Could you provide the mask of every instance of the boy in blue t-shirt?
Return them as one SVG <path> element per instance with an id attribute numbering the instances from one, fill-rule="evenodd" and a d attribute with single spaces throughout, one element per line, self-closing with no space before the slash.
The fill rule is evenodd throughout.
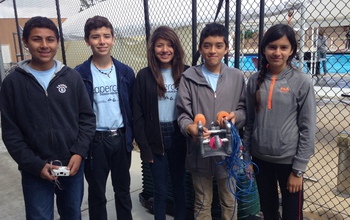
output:
<path id="1" fill-rule="evenodd" d="M 237 219 L 237 208 L 235 198 L 231 190 L 234 189 L 231 180 L 227 182 L 229 174 L 226 168 L 226 164 L 221 162 L 225 160 L 225 156 L 214 156 L 202 157 L 199 144 L 198 126 L 194 121 L 196 114 L 202 114 L 205 116 L 207 123 L 203 128 L 203 139 L 209 139 L 211 134 L 210 129 L 212 123 L 217 125 L 217 120 L 216 115 L 221 111 L 225 111 L 230 114 L 225 119 L 234 123 L 237 129 L 241 129 L 244 125 L 246 116 L 245 107 L 245 82 L 243 74 L 240 70 L 229 67 L 221 61 L 228 51 L 229 47 L 227 38 L 228 34 L 227 30 L 223 25 L 216 23 L 209 23 L 201 32 L 199 46 L 199 52 L 204 60 L 204 64 L 188 68 L 183 74 L 179 85 L 177 103 L 178 123 L 182 133 L 186 136 L 187 140 L 186 168 L 192 175 L 192 179 L 195 196 L 194 213 L 194 219 L 212 219 L 211 212 L 213 193 L 213 179 L 216 177 L 221 208 L 221 219 L 226 220 L 233 219 Z"/>
<path id="2" fill-rule="evenodd" d="M 133 218 L 131 213 L 132 205 L 130 191 L 130 175 L 129 171 L 131 163 L 131 153 L 133 146 L 131 100 L 135 75 L 132 69 L 128 66 L 120 62 L 111 56 L 111 50 L 114 44 L 115 37 L 112 25 L 107 18 L 100 16 L 94 16 L 86 21 L 84 29 L 84 38 L 87 45 L 91 48 L 93 55 L 87 60 L 75 68 L 82 76 L 91 101 L 96 118 L 96 133 L 89 152 L 89 156 L 86 161 L 85 172 L 85 176 L 88 183 L 88 195 L 89 215 L 90 219 L 103 220 L 107 220 L 106 199 L 105 195 L 106 187 L 106 182 L 110 171 L 114 191 L 117 215 L 117 219 L 130 220 Z"/>

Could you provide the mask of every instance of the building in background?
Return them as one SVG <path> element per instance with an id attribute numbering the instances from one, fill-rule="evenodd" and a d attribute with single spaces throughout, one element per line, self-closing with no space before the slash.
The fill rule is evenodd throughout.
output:
<path id="1" fill-rule="evenodd" d="M 16 25 L 16 19 L 14 18 L 0 18 L 0 41 L 2 56 L 3 61 L 5 70 L 9 68 L 10 68 L 11 65 L 21 61 L 21 54 L 19 44 L 23 42 L 19 42 L 19 40 L 18 35 Z M 20 31 L 24 25 L 30 18 L 18 18 L 18 23 L 20 27 Z M 22 47 L 24 58 L 30 58 L 30 55 L 28 51 L 23 47 Z M 58 24 L 58 19 L 56 18 L 50 18 L 57 26 Z M 66 20 L 65 17 L 62 21 Z"/>

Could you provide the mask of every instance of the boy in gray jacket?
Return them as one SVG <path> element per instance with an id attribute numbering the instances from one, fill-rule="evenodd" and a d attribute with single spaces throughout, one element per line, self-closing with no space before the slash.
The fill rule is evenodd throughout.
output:
<path id="1" fill-rule="evenodd" d="M 232 121 L 238 129 L 242 128 L 245 123 L 245 83 L 243 75 L 238 69 L 231 68 L 221 62 L 223 57 L 228 51 L 227 31 L 224 26 L 216 23 L 207 24 L 202 31 L 200 37 L 199 50 L 204 60 L 204 64 L 190 68 L 184 72 L 179 86 L 177 103 L 178 119 L 179 126 L 182 132 L 187 138 L 187 145 L 186 168 L 191 172 L 195 194 L 194 214 L 196 219 L 206 220 L 211 218 L 211 206 L 213 195 L 213 178 L 215 177 L 217 181 L 222 214 L 222 219 L 236 219 L 235 199 L 233 193 L 228 189 L 227 182 L 228 173 L 224 164 L 217 165 L 226 158 L 223 156 L 214 156 L 204 158 L 201 156 L 198 139 L 198 128 L 194 121 L 196 114 L 202 113 L 206 118 L 207 124 L 217 121 L 216 116 L 218 112 L 225 111 L 231 113 L 226 119 Z M 210 136 L 208 129 L 204 127 L 204 140 Z"/>

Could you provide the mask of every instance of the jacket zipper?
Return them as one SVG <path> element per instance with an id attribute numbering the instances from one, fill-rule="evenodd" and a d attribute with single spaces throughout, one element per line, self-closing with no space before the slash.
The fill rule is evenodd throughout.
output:
<path id="1" fill-rule="evenodd" d="M 53 129 L 52 120 L 51 113 L 51 109 L 49 103 L 49 97 L 48 97 L 49 95 L 47 91 L 54 81 L 58 79 L 63 73 L 59 75 L 58 75 L 55 73 L 54 77 L 51 79 L 48 85 L 46 91 L 45 89 L 45 94 L 47 99 L 48 109 L 50 111 L 49 116 L 50 114 L 50 123 L 49 121 L 50 126 L 51 130 L 50 128 L 51 140 L 51 145 L 54 141 L 54 133 L 52 127 Z M 55 148 L 56 149 L 53 149 L 55 155 L 54 156 L 60 155 L 59 154 L 59 150 Z M 66 71 L 65 69 L 65 71 L 64 74 Z"/>
<path id="2" fill-rule="evenodd" d="M 122 85 L 122 80 L 127 73 L 128 70 L 124 70 L 126 71 L 122 74 L 121 75 L 120 80 L 118 82 L 118 94 L 120 99 L 120 103 L 122 103 L 120 107 L 122 111 L 122 116 L 124 124 L 125 130 L 125 136 L 126 146 L 128 149 L 128 141 L 127 137 L 128 131 L 127 127 L 131 125 L 128 124 L 133 122 L 129 122 L 128 119 L 125 107 L 125 103 L 124 102 L 123 97 L 120 93 Z M 117 78 L 118 80 L 118 75 Z"/>
<path id="3" fill-rule="evenodd" d="M 272 109 L 272 105 L 273 91 L 276 80 L 276 78 L 272 78 L 272 79 L 269 90 L 268 99 L 268 109 L 270 110 Z"/>
<path id="4" fill-rule="evenodd" d="M 126 115 L 126 111 L 123 98 L 121 94 L 120 94 L 122 83 L 121 84 L 123 77 L 124 79 L 125 71 L 121 76 L 119 80 L 118 81 L 118 86 L 117 84 L 118 91 L 118 95 L 120 99 L 121 104 L 120 108 L 123 109 L 122 114 L 123 121 L 124 123 L 124 127 L 127 128 L 127 117 L 124 115 Z M 126 144 L 127 146 L 127 143 Z"/>

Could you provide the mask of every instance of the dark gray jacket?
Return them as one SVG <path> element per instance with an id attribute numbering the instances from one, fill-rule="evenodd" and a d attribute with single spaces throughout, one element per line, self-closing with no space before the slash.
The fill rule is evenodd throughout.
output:
<path id="1" fill-rule="evenodd" d="M 56 60 L 57 69 L 46 90 L 45 90 L 31 73 L 27 72 L 25 67 L 30 61 L 26 60 L 19 63 L 17 68 L 6 77 L 3 82 L 0 95 L 1 115 L 2 137 L 8 151 L 13 158 L 18 164 L 20 169 L 39 176 L 44 165 L 50 161 L 55 160 L 60 160 L 63 165 L 67 165 L 70 159 L 73 154 L 78 154 L 86 158 L 90 143 L 95 132 L 95 116 L 91 107 L 87 93 L 82 80 L 80 76 L 77 72 L 57 61 Z"/>
<path id="2" fill-rule="evenodd" d="M 139 145 L 142 160 L 148 163 L 151 160 L 153 160 L 153 153 L 160 155 L 164 155 L 164 149 L 160 126 L 158 106 L 158 101 L 157 84 L 150 68 L 147 67 L 140 70 L 137 75 L 134 85 L 133 102 L 133 124 L 135 141 Z M 175 147 L 185 147 L 184 137 L 179 130 L 177 122 L 175 122 L 174 125 L 175 130 L 175 134 L 177 138 Z M 185 69 L 189 68 L 185 65 Z"/>
<path id="3" fill-rule="evenodd" d="M 256 87 L 256 83 L 259 72 L 251 76 L 247 85 L 247 123 L 245 131 L 244 139 L 250 149 L 252 155 L 262 160 L 273 163 L 286 164 L 292 164 L 293 169 L 304 171 L 311 156 L 314 152 L 315 133 L 316 123 L 316 105 L 314 88 L 311 81 L 308 76 L 300 71 L 289 66 L 287 66 L 274 81 L 268 72 L 264 81 L 260 87 L 261 101 L 261 109 L 257 112 L 254 104 Z"/>
<path id="4" fill-rule="evenodd" d="M 217 84 L 217 90 L 215 93 L 203 75 L 201 65 L 192 67 L 185 71 L 179 85 L 177 104 L 178 120 L 181 132 L 187 137 L 187 148 L 186 167 L 190 172 L 194 172 L 204 176 L 214 176 L 219 179 L 228 177 L 225 165 L 216 166 L 226 158 L 220 156 L 202 158 L 199 149 L 199 144 L 193 141 L 186 132 L 187 125 L 192 124 L 196 114 L 201 113 L 206 117 L 207 125 L 206 127 L 209 128 L 211 122 L 215 122 L 217 113 L 221 111 L 231 112 L 234 111 L 236 115 L 236 128 L 238 129 L 242 128 L 245 124 L 246 115 L 245 110 L 245 83 L 243 73 L 237 69 L 231 68 L 223 63 L 221 69 L 219 78 Z"/>

